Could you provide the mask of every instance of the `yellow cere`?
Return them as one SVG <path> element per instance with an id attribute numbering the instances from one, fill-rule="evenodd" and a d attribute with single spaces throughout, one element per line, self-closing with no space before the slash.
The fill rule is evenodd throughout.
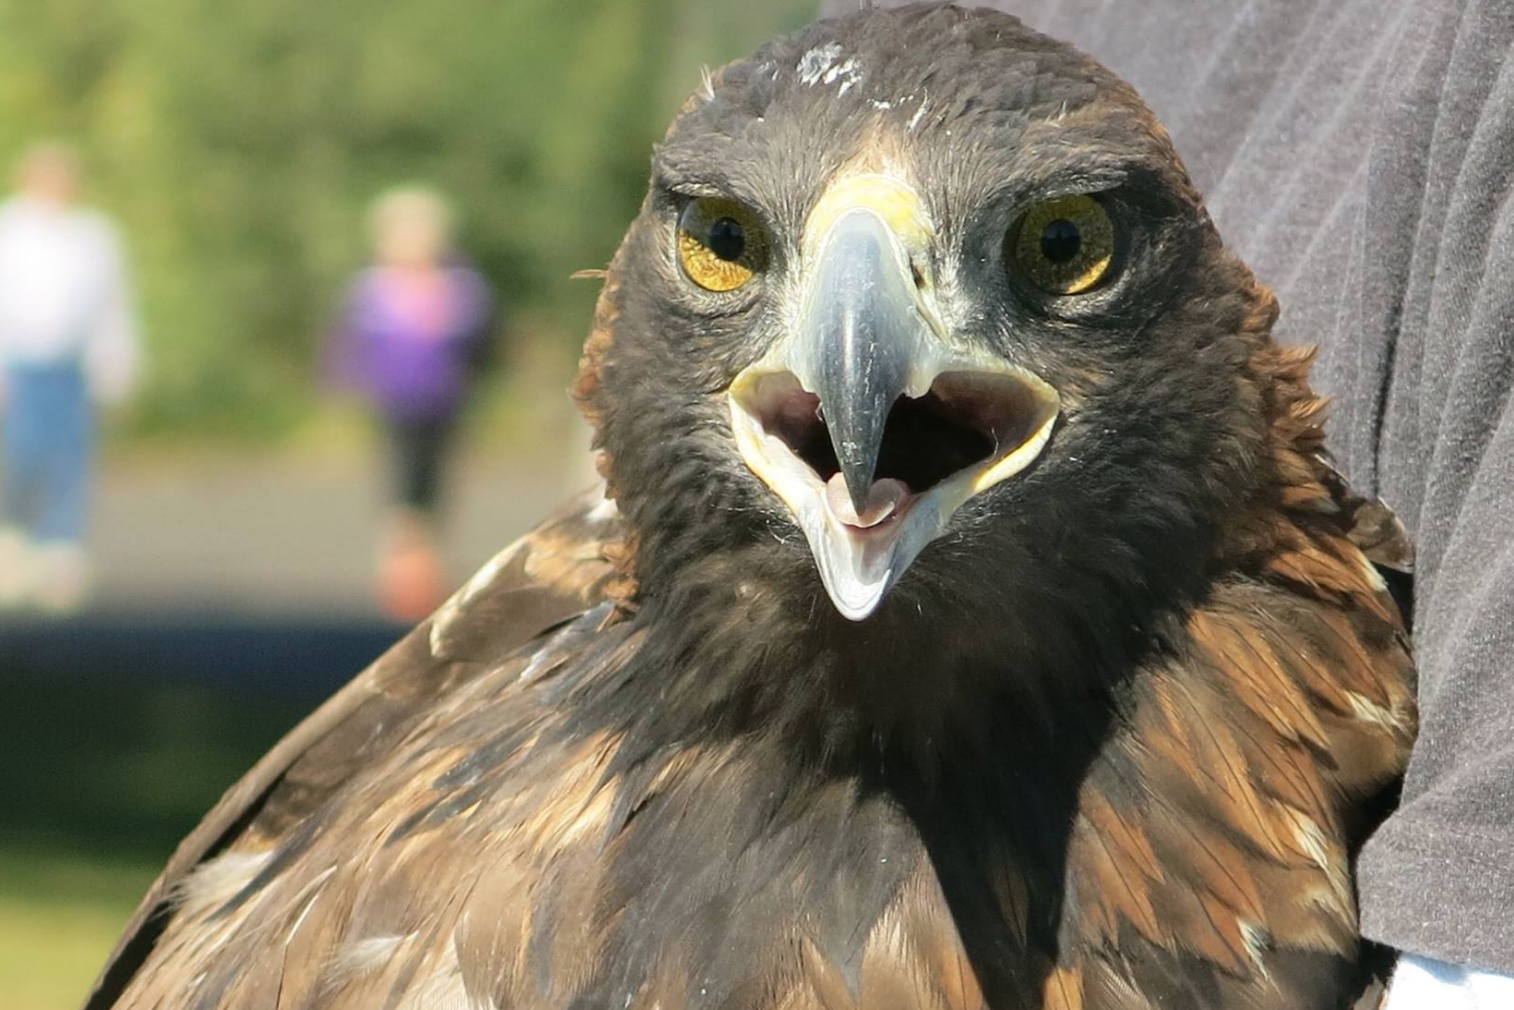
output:
<path id="1" fill-rule="evenodd" d="M 765 267 L 767 255 L 766 235 L 755 215 L 746 207 L 735 201 L 717 198 L 700 198 L 690 202 L 680 217 L 677 233 L 678 256 L 683 270 L 694 283 L 712 292 L 728 292 L 740 288 Z"/>
<path id="2" fill-rule="evenodd" d="M 934 232 L 922 200 L 912 186 L 896 176 L 873 172 L 858 172 L 838 177 L 829 185 L 811 212 L 805 228 L 804 246 L 807 256 L 816 253 L 834 223 L 848 211 L 866 209 L 876 213 L 910 253 L 925 250 Z"/>
<path id="3" fill-rule="evenodd" d="M 1112 262 L 1115 244 L 1114 226 L 1105 208 L 1092 196 L 1075 194 L 1042 201 L 1027 211 L 1010 237 L 1010 265 L 1038 288 L 1055 295 L 1072 295 L 1090 290 L 1105 276 Z"/>

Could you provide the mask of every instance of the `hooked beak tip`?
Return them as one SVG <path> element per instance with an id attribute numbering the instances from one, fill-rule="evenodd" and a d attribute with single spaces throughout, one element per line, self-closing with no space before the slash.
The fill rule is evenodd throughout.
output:
<path id="1" fill-rule="evenodd" d="M 848 496 L 855 513 L 859 515 L 864 514 L 868 511 L 872 493 L 874 470 L 873 461 L 864 462 L 842 460 L 841 471 Z"/>

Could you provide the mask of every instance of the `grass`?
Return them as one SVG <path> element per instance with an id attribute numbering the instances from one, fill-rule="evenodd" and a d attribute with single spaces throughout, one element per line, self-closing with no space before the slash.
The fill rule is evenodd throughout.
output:
<path id="1" fill-rule="evenodd" d="M 182 684 L 92 680 L 44 681 L 5 669 L 4 652 L 0 649 L 0 922 L 0 992 L 5 1010 L 68 1010 L 78 1007 L 138 900 L 176 844 L 226 788 L 315 703 L 316 697 L 273 696 Z"/>
<path id="2" fill-rule="evenodd" d="M 109 863 L 98 859 L 13 850 L 0 853 L 0 880 L 7 881 L 0 897 L 0 974 L 9 1010 L 59 1010 L 77 1008 L 140 896 L 157 873 L 157 865 L 145 861 Z"/>

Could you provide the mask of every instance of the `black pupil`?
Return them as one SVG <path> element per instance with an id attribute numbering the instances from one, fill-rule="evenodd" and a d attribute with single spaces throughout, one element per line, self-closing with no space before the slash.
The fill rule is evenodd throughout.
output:
<path id="1" fill-rule="evenodd" d="M 711 227 L 707 243 L 709 249 L 721 260 L 731 262 L 738 260 L 744 251 L 745 243 L 744 231 L 740 223 L 729 217 L 718 219 Z"/>
<path id="2" fill-rule="evenodd" d="M 1078 254 L 1081 244 L 1081 235 L 1077 226 L 1071 222 L 1063 219 L 1050 221 L 1045 227 L 1040 240 L 1042 254 L 1052 264 L 1062 264 L 1072 261 Z"/>

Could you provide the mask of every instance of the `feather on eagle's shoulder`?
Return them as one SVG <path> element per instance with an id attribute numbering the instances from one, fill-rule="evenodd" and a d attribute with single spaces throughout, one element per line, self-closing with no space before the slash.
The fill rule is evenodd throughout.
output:
<path id="1" fill-rule="evenodd" d="M 1359 960 L 1353 870 L 1356 849 L 1391 803 L 1417 729 L 1412 652 L 1398 603 L 1386 577 L 1408 572 L 1413 554 L 1405 529 L 1385 506 L 1354 494 L 1323 453 L 1324 402 L 1305 382 L 1313 349 L 1280 347 L 1268 341 L 1253 356 L 1272 420 L 1267 447 L 1275 477 L 1268 499 L 1230 524 L 1225 573 L 1131 682 L 1120 727 L 1089 770 L 1069 845 L 1068 886 L 1079 896 L 1063 930 L 1070 956 L 1054 971 L 1045 1006 L 1059 1010 L 1095 1006 L 1133 978 L 1114 970 L 1113 951 L 1135 956 L 1137 989 L 1121 1007 L 1304 1006 L 1314 985 L 1333 972 L 1352 973 Z"/>
<path id="2" fill-rule="evenodd" d="M 386 755 L 458 687 L 498 672 L 498 664 L 534 641 L 540 644 L 523 659 L 540 667 L 552 664 L 562 643 L 548 634 L 603 606 L 620 579 L 613 560 L 622 549 L 623 525 L 613 503 L 598 489 L 577 497 L 533 531 L 503 549 L 431 617 L 298 725 L 237 782 L 183 841 L 139 905 L 100 976 L 87 1004 L 90 1009 L 111 1007 L 165 934 L 183 933 L 197 906 L 202 915 L 250 884 L 272 850 L 302 828 L 359 771 Z"/>

